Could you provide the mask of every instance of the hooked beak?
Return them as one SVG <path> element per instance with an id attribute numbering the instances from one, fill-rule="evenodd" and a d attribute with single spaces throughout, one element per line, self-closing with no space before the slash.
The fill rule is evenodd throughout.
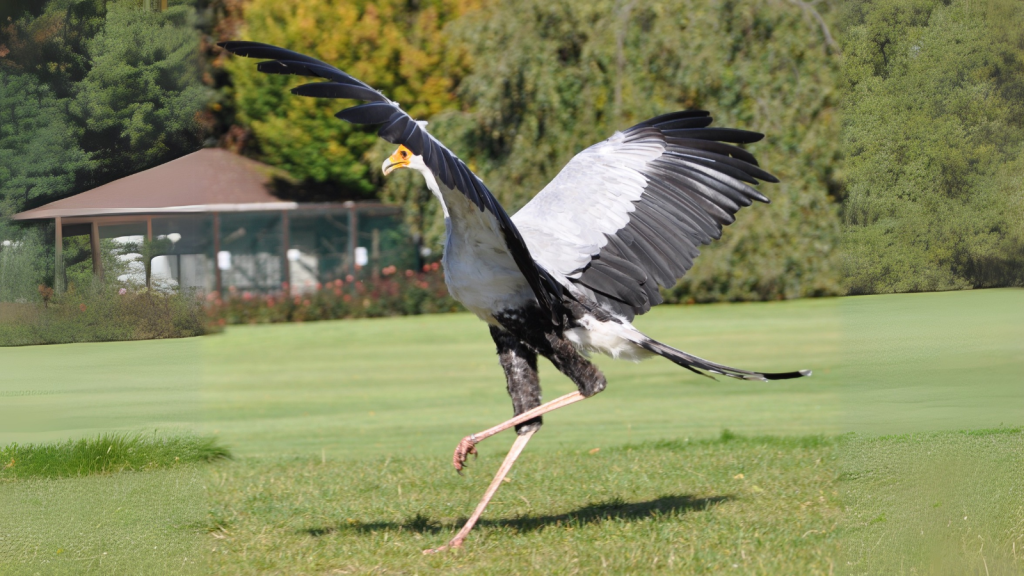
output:
<path id="1" fill-rule="evenodd" d="M 410 163 L 412 155 L 404 146 L 400 146 L 400 148 L 386 160 L 383 162 L 382 166 L 383 174 L 386 176 L 394 170 L 399 168 L 408 167 Z M 405 150 L 405 154 L 403 156 L 403 150 Z"/>

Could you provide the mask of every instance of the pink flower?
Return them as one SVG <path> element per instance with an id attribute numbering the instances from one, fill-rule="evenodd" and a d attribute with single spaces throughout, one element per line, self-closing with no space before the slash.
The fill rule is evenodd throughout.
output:
<path id="1" fill-rule="evenodd" d="M 127 289 L 125 288 L 120 288 L 118 292 L 118 294 L 123 296 L 123 295 L 127 294 Z"/>

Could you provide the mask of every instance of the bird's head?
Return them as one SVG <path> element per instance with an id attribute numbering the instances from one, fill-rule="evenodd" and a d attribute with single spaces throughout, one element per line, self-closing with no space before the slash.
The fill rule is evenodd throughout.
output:
<path id="1" fill-rule="evenodd" d="M 422 174 L 429 190 L 441 201 L 446 219 L 448 215 L 440 189 L 431 170 L 429 169 L 421 156 L 416 155 L 404 145 L 400 145 L 398 149 L 386 160 L 384 161 L 382 166 L 383 174 L 386 176 L 396 169 L 406 167 L 415 169 Z"/>
<path id="2" fill-rule="evenodd" d="M 398 149 L 385 161 L 382 166 L 383 174 L 386 176 L 396 169 L 408 167 L 413 168 L 421 172 L 428 170 L 421 156 L 414 155 L 405 145 L 400 145 Z"/>

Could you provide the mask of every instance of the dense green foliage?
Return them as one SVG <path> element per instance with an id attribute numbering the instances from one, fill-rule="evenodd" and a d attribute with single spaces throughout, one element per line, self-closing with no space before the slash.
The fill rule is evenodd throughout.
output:
<path id="1" fill-rule="evenodd" d="M 73 189 L 78 175 L 94 166 L 89 156 L 79 145 L 66 114 L 67 100 L 59 100 L 47 86 L 42 84 L 31 74 L 13 74 L 0 67 L 0 242 L 15 237 L 5 219 L 28 206 L 61 197 Z"/>
<path id="2" fill-rule="evenodd" d="M 108 0 L 51 0 L 44 2 L 33 1 L 31 6 L 18 7 L 5 4 L 16 10 L 4 17 L 0 27 L 0 67 L 13 72 L 33 75 L 41 84 L 48 86 L 61 99 L 75 96 L 75 84 L 83 80 L 91 68 L 88 46 L 94 36 L 103 29 Z"/>
<path id="3" fill-rule="evenodd" d="M 1024 117 L 1024 5 L 1015 1 L 866 0 L 846 3 L 843 134 L 847 163 L 848 194 L 844 204 L 846 273 L 851 293 L 922 291 L 1024 284 Z"/>
<path id="4" fill-rule="evenodd" d="M 124 434 L 108 433 L 95 437 L 48 444 L 8 445 L 0 448 L 0 480 L 20 479 L 34 477 L 61 478 L 139 470 L 151 470 L 198 462 L 207 462 L 230 457 L 230 452 L 213 437 L 183 436 L 161 437 L 144 437 L 137 434 Z"/>
<path id="5" fill-rule="evenodd" d="M 311 54 L 353 74 L 388 95 L 415 116 L 429 117 L 456 104 L 453 87 L 467 66 L 462 49 L 447 42 L 441 28 L 464 11 L 466 2 L 455 0 L 431 0 L 413 4 L 402 0 L 331 0 L 312 2 L 300 0 L 253 0 L 245 6 L 245 27 L 241 38 L 260 41 Z M 311 80 L 287 76 L 274 76 L 257 72 L 254 61 L 231 57 L 223 64 L 232 76 L 228 95 L 240 121 L 252 130 L 261 160 L 287 170 L 298 179 L 333 185 L 336 197 L 371 197 L 377 188 L 380 160 L 365 155 L 377 141 L 375 131 L 351 126 L 333 117 L 341 106 L 338 101 L 301 98 L 291 95 L 286 89 Z"/>
<path id="6" fill-rule="evenodd" d="M 207 105 L 210 94 L 200 80 L 198 34 L 195 28 L 195 10 L 188 6 L 174 6 L 163 12 L 143 10 L 127 2 L 109 4 L 104 29 L 90 42 L 88 54 L 92 67 L 82 82 L 76 85 L 77 96 L 71 108 L 71 115 L 76 125 L 82 128 L 81 142 L 98 166 L 91 176 L 92 183 L 99 184 L 152 167 L 196 150 L 200 144 L 200 127 L 195 116 Z"/>
<path id="7" fill-rule="evenodd" d="M 44 266 L 46 251 L 38 239 L 36 234 L 26 234 L 19 241 L 5 240 L 0 240 L 0 303 L 17 303 L 34 302 L 38 300 L 38 281 Z"/>
<path id="8" fill-rule="evenodd" d="M 761 186 L 773 205 L 743 210 L 721 240 L 710 246 L 679 285 L 669 293 L 669 301 L 762 300 L 838 293 L 839 279 L 832 248 L 838 243 L 836 208 L 829 195 L 839 154 L 838 125 L 835 113 L 837 63 L 826 46 L 819 27 L 795 5 L 774 0 L 751 2 L 677 2 L 624 4 L 607 1 L 560 0 L 494 5 L 492 10 L 477 12 L 459 23 L 458 33 L 472 48 L 476 65 L 460 89 L 472 112 L 461 123 L 460 146 L 509 209 L 517 209 L 546 184 L 573 154 L 621 129 L 661 113 L 687 108 L 710 109 L 718 125 L 765 132 L 767 141 L 751 147 L 764 167 L 778 176 L 783 184 Z"/>
<path id="9" fill-rule="evenodd" d="M 202 303 L 193 293 L 187 292 L 165 294 L 157 291 L 130 291 L 114 283 L 97 282 L 86 286 L 75 287 L 62 294 L 54 294 L 50 289 L 42 302 L 7 303 L 0 310 L 0 346 L 16 346 L 81 342 L 140 340 L 199 336 L 217 328 L 208 326 Z"/>

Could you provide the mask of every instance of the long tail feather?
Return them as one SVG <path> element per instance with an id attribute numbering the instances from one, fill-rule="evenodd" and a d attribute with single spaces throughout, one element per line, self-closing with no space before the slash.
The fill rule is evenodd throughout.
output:
<path id="1" fill-rule="evenodd" d="M 649 351 L 659 355 L 695 373 L 714 378 L 709 374 L 714 374 L 738 379 L 760 381 L 792 379 L 812 375 L 811 370 L 801 370 L 792 372 L 776 373 L 766 373 L 743 370 L 715 363 L 695 356 L 648 338 L 636 344 Z"/>

